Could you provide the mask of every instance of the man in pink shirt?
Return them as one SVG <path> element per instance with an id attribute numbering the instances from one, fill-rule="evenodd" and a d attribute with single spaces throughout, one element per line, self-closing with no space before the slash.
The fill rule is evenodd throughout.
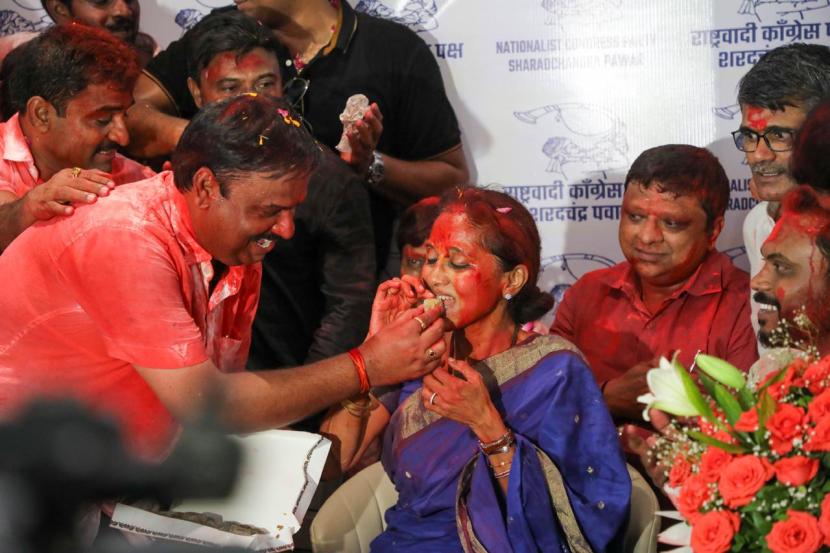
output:
<path id="1" fill-rule="evenodd" d="M 20 58 L 8 86 L 8 103 L 15 113 L 6 123 L 0 124 L 0 250 L 4 249 L 15 237 L 36 221 L 72 214 L 76 205 L 95 202 L 97 198 L 107 196 L 115 185 L 142 179 L 154 174 L 149 169 L 116 153 L 116 149 L 129 141 L 124 119 L 126 110 L 133 102 L 131 91 L 140 71 L 133 50 L 107 32 L 77 24 L 51 28 L 24 46 L 26 55 Z"/>
<path id="2" fill-rule="evenodd" d="M 260 262 L 278 240 L 292 237 L 294 208 L 305 198 L 308 176 L 319 158 L 318 146 L 282 100 L 248 94 L 204 107 L 189 124 L 172 158 L 173 171 L 115 189 L 105 201 L 78 207 L 74 216 L 35 224 L 14 241 L 0 258 L 4 287 L 0 306 L 0 410 L 9 416 L 35 396 L 71 396 L 118 421 L 134 451 L 148 456 L 162 456 L 178 431 L 178 423 L 217 403 L 224 420 L 237 430 L 248 431 L 285 425 L 369 388 L 415 378 L 437 367 L 445 350 L 438 308 L 426 313 L 414 308 L 353 351 L 303 367 L 259 372 L 232 372 L 243 367 L 259 292 Z"/>

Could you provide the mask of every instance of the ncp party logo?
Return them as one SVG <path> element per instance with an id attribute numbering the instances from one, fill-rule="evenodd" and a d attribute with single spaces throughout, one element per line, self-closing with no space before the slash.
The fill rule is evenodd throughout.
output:
<path id="1" fill-rule="evenodd" d="M 8 35 L 20 32 L 34 32 L 39 31 L 49 26 L 53 23 L 43 8 L 40 0 L 13 0 L 13 4 L 20 9 L 16 10 L 0 10 L 0 35 Z"/>
<path id="2" fill-rule="evenodd" d="M 543 318 L 547 325 L 552 321 L 555 314 L 555 308 L 560 304 L 565 293 L 579 278 L 588 273 L 595 270 L 612 267 L 616 264 L 613 260 L 598 254 L 588 253 L 566 253 L 543 258 L 541 262 L 542 269 L 538 281 L 539 288 L 548 292 L 555 297 L 556 303 L 553 311 Z"/>
<path id="3" fill-rule="evenodd" d="M 43 3 L 39 0 L 12 0 L 12 3 L 22 9 L 22 10 L 38 12 L 44 12 Z"/>
<path id="4" fill-rule="evenodd" d="M 765 17 L 778 17 L 792 15 L 797 15 L 803 18 L 805 13 L 826 8 L 830 5 L 830 0 L 739 0 L 740 4 L 738 8 L 737 13 L 744 15 L 749 15 L 753 16 L 760 21 Z"/>
<path id="5" fill-rule="evenodd" d="M 439 27 L 436 16 L 438 9 L 435 0 L 410 0 L 399 10 L 395 10 L 379 0 L 359 0 L 355 6 L 355 10 L 370 15 L 394 21 L 407 26 L 415 32 L 431 31 Z"/>
<path id="6" fill-rule="evenodd" d="M 206 8 L 205 10 L 197 8 L 189 8 L 180 10 L 175 17 L 175 23 L 182 29 L 182 33 L 186 32 L 194 26 L 206 15 L 213 9 L 222 7 L 228 5 L 227 0 L 196 0 L 198 4 Z"/>
<path id="7" fill-rule="evenodd" d="M 609 172 L 626 171 L 629 164 L 627 155 L 629 148 L 625 134 L 627 128 L 621 121 L 602 108 L 588 104 L 576 103 L 549 104 L 548 105 L 525 111 L 515 111 L 514 116 L 520 121 L 527 124 L 544 126 L 551 133 L 541 149 L 544 156 L 548 158 L 546 172 L 561 175 L 561 179 L 567 181 L 576 175 L 583 176 L 592 174 L 605 179 Z"/>
<path id="8" fill-rule="evenodd" d="M 581 23 L 597 24 L 618 19 L 621 15 L 621 7 L 623 0 L 542 0 L 541 5 L 546 12 L 545 24 L 562 26 L 566 24 L 571 25 Z"/>

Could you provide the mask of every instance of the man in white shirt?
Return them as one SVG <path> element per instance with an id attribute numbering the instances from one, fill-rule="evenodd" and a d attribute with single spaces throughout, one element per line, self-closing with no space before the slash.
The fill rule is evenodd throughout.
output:
<path id="1" fill-rule="evenodd" d="M 790 171 L 789 161 L 796 133 L 803 123 L 809 111 L 824 98 L 830 96 L 830 48 L 822 45 L 795 43 L 770 50 L 740 81 L 738 97 L 742 118 L 740 128 L 733 133 L 736 146 L 746 154 L 746 159 L 752 173 L 751 186 L 754 196 L 761 201 L 748 213 L 743 226 L 744 241 L 750 263 L 750 276 L 756 275 L 762 266 L 761 246 L 769 235 L 779 214 L 780 199 L 797 184 Z M 758 328 L 757 315 L 759 306 L 752 300 L 752 322 L 757 334 Z"/>

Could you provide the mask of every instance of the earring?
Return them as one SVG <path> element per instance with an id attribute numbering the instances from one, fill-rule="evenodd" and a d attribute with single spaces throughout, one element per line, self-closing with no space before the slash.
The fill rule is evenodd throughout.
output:
<path id="1" fill-rule="evenodd" d="M 505 300 L 510 301 L 513 297 L 513 295 L 512 294 L 508 292 L 503 296 Z"/>

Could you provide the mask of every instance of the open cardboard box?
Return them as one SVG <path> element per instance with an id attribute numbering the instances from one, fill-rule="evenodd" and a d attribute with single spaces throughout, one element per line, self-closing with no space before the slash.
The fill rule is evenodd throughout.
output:
<path id="1" fill-rule="evenodd" d="M 243 449 L 243 458 L 236 486 L 229 497 L 218 500 L 185 501 L 172 509 L 179 512 L 216 513 L 226 522 L 232 521 L 263 529 L 268 533 L 242 535 L 179 519 L 165 516 L 119 503 L 113 513 L 111 526 L 124 531 L 156 538 L 203 545 L 240 547 L 260 552 L 284 551 L 293 549 L 293 534 L 298 531 L 318 484 L 331 445 L 330 441 L 316 434 L 283 430 L 272 430 L 236 437 Z"/>

